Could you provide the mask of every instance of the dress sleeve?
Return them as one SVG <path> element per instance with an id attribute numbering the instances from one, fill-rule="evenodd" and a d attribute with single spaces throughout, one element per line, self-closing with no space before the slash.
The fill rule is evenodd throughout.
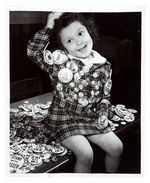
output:
<path id="1" fill-rule="evenodd" d="M 27 45 L 27 56 L 33 61 L 43 70 L 49 73 L 53 72 L 52 71 L 52 65 L 51 65 L 44 59 L 43 52 L 46 48 L 49 43 L 50 28 L 49 30 L 49 28 L 43 28 L 43 29 L 36 33 L 31 40 L 30 39 Z"/>

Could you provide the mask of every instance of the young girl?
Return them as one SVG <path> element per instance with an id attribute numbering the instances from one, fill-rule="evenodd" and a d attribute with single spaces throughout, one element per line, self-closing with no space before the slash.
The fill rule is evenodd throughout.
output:
<path id="1" fill-rule="evenodd" d="M 106 152 L 105 163 L 105 168 L 107 172 L 117 172 L 118 170 L 120 159 L 123 149 L 122 141 L 112 132 L 110 123 L 109 122 L 109 110 L 111 106 L 109 101 L 111 86 L 111 67 L 109 62 L 97 52 L 93 50 L 94 28 L 92 22 L 85 19 L 78 13 L 49 13 L 46 27 L 37 33 L 35 35 L 28 43 L 27 52 L 28 56 L 32 58 L 32 60 L 36 62 L 40 68 L 46 71 L 50 76 L 54 91 L 53 101 L 50 107 L 46 123 L 51 133 L 49 134 L 55 141 L 60 142 L 74 153 L 76 157 L 76 162 L 74 168 L 74 172 L 84 173 L 86 172 L 90 172 L 93 159 L 93 151 L 89 141 L 96 144 Z M 49 51 L 47 46 L 50 44 L 53 50 Z"/>

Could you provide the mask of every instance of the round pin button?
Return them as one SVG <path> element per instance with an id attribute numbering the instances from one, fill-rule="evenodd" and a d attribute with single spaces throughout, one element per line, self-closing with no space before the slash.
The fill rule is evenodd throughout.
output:
<path id="1" fill-rule="evenodd" d="M 97 78 L 98 77 L 98 73 L 96 72 L 93 73 L 93 78 Z"/>
<path id="2" fill-rule="evenodd" d="M 56 147 L 58 146 L 54 146 L 51 148 L 51 152 L 55 154 L 59 154 L 64 152 L 65 148 L 61 146 Z"/>
<path id="3" fill-rule="evenodd" d="M 90 69 L 90 66 L 86 65 L 85 66 L 84 65 L 82 69 L 84 73 L 88 73 Z"/>
<path id="4" fill-rule="evenodd" d="M 91 84 L 94 85 L 97 83 L 93 80 L 92 82 L 91 80 Z"/>
<path id="5" fill-rule="evenodd" d="M 122 125 L 126 125 L 126 122 L 124 121 L 121 122 Z"/>
<path id="6" fill-rule="evenodd" d="M 107 80 L 104 86 L 104 94 L 107 95 L 109 94 L 112 86 L 112 82 L 110 78 L 109 80 Z"/>
<path id="7" fill-rule="evenodd" d="M 77 94 L 73 94 L 73 98 L 76 99 L 77 99 Z"/>
<path id="8" fill-rule="evenodd" d="M 23 156 L 16 154 L 14 154 L 10 156 L 10 160 L 9 164 L 10 168 L 18 169 L 22 167 L 24 165 L 24 161 L 25 161 L 23 157 Z"/>
<path id="9" fill-rule="evenodd" d="M 58 77 L 61 82 L 66 83 L 70 82 L 72 80 L 73 76 L 73 74 L 71 70 L 67 68 L 65 68 L 61 69 L 58 73 Z"/>
<path id="10" fill-rule="evenodd" d="M 53 156 L 51 160 L 54 162 L 57 162 L 58 160 L 58 159 L 55 155 L 54 158 Z"/>
<path id="11" fill-rule="evenodd" d="M 40 153 L 44 151 L 45 149 L 45 147 L 43 145 L 39 144 L 35 144 L 34 143 L 33 148 L 32 150 L 37 153 Z"/>
<path id="12" fill-rule="evenodd" d="M 76 63 L 74 62 L 76 61 L 68 61 L 66 65 L 66 67 L 70 69 L 73 73 L 76 73 L 78 71 L 78 67 Z"/>
<path id="13" fill-rule="evenodd" d="M 34 165 L 38 165 L 42 163 L 42 159 L 39 155 L 33 154 L 29 156 L 28 160 L 30 164 Z"/>
<path id="14" fill-rule="evenodd" d="M 15 145 L 11 145 L 10 148 L 10 152 L 15 153 L 17 153 L 21 151 L 21 146 L 19 145 L 13 144 Z"/>
<path id="15" fill-rule="evenodd" d="M 96 90 L 95 95 L 98 96 L 100 92 L 98 90 L 97 92 Z"/>
<path id="16" fill-rule="evenodd" d="M 82 84 L 83 86 L 87 86 L 88 84 L 89 83 L 85 80 L 82 80 Z"/>
<path id="17" fill-rule="evenodd" d="M 128 122 L 133 122 L 135 118 L 134 114 L 130 113 L 124 116 L 124 120 Z"/>
<path id="18" fill-rule="evenodd" d="M 60 97 L 63 98 L 64 98 L 64 96 L 63 92 L 59 92 Z"/>
<path id="19" fill-rule="evenodd" d="M 119 116 L 115 115 L 114 115 L 111 120 L 116 121 L 120 121 L 121 120 Z"/>
<path id="20" fill-rule="evenodd" d="M 99 86 L 97 84 L 95 87 L 96 90 L 99 90 Z"/>
<path id="21" fill-rule="evenodd" d="M 72 88 L 75 87 L 75 83 L 73 82 L 72 82 L 69 84 Z"/>
<path id="22" fill-rule="evenodd" d="M 49 65 L 53 65 L 54 61 L 53 62 L 54 59 L 52 54 L 49 50 L 45 50 L 43 53 L 44 59 L 44 61 L 48 63 Z"/>
<path id="23" fill-rule="evenodd" d="M 74 74 L 74 78 L 77 82 L 81 77 L 81 75 L 79 73 L 76 73 Z"/>
<path id="24" fill-rule="evenodd" d="M 51 157 L 51 153 L 49 151 L 45 150 L 41 155 L 42 159 L 49 159 Z"/>
<path id="25" fill-rule="evenodd" d="M 133 113 L 137 113 L 137 110 L 133 109 L 128 109 L 129 112 Z"/>
<path id="26" fill-rule="evenodd" d="M 91 94 L 93 97 L 95 94 L 95 93 L 92 89 Z"/>
<path id="27" fill-rule="evenodd" d="M 52 53 L 53 55 L 53 56 L 55 64 L 59 64 L 57 65 L 63 64 L 67 59 L 68 61 L 68 58 L 62 50 L 56 50 Z"/>
<path id="28" fill-rule="evenodd" d="M 83 85 L 80 85 L 78 86 L 81 91 L 83 89 Z"/>
<path id="29" fill-rule="evenodd" d="M 84 74 L 84 73 L 81 69 L 81 71 L 79 71 L 79 73 L 82 77 Z"/>
<path id="30" fill-rule="evenodd" d="M 62 91 L 63 87 L 61 83 L 58 83 L 56 87 L 58 91 Z"/>
<path id="31" fill-rule="evenodd" d="M 84 107 L 88 105 L 88 100 L 86 98 L 82 98 L 78 100 L 79 104 L 80 104 Z"/>
<path id="32" fill-rule="evenodd" d="M 78 95 L 80 96 L 78 97 L 83 97 L 85 95 L 81 92 L 80 91 Z"/>
<path id="33" fill-rule="evenodd" d="M 76 86 L 74 89 L 75 92 L 79 92 L 79 90 Z"/>

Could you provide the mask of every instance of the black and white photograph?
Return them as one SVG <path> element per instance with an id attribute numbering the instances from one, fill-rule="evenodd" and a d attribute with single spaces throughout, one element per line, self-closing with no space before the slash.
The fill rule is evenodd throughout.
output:
<path id="1" fill-rule="evenodd" d="M 0 32 L 1 36 L 1 65 L 0 69 L 1 87 L 1 131 L 0 135 L 1 143 L 1 182 L 7 183 L 48 182 L 93 182 L 118 183 L 131 182 L 142 183 L 149 182 L 150 175 L 149 170 L 150 155 L 149 131 L 150 127 L 149 118 L 149 59 L 150 6 L 148 0 L 128 0 L 124 1 L 114 0 L 85 0 L 81 1 L 61 0 L 45 0 L 41 1 L 33 0 L 6 0 L 1 2 L 0 10 L 1 24 Z"/>
<path id="2" fill-rule="evenodd" d="M 9 138 L 9 173 L 12 174 L 62 173 L 75 174 L 113 174 L 117 175 L 124 174 L 141 174 L 141 61 L 142 11 L 100 12 L 86 12 L 66 11 L 62 12 L 49 9 L 49 11 L 29 11 L 9 10 L 9 45 L 10 53 L 9 57 L 10 85 L 10 118 L 9 125 L 10 129 Z"/>

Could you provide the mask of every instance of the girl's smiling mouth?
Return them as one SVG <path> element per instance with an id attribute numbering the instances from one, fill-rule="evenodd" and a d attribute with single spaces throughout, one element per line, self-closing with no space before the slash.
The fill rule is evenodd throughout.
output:
<path id="1" fill-rule="evenodd" d="M 76 51 L 80 51 L 79 52 L 84 50 L 87 46 L 87 44 L 85 45 Z"/>

